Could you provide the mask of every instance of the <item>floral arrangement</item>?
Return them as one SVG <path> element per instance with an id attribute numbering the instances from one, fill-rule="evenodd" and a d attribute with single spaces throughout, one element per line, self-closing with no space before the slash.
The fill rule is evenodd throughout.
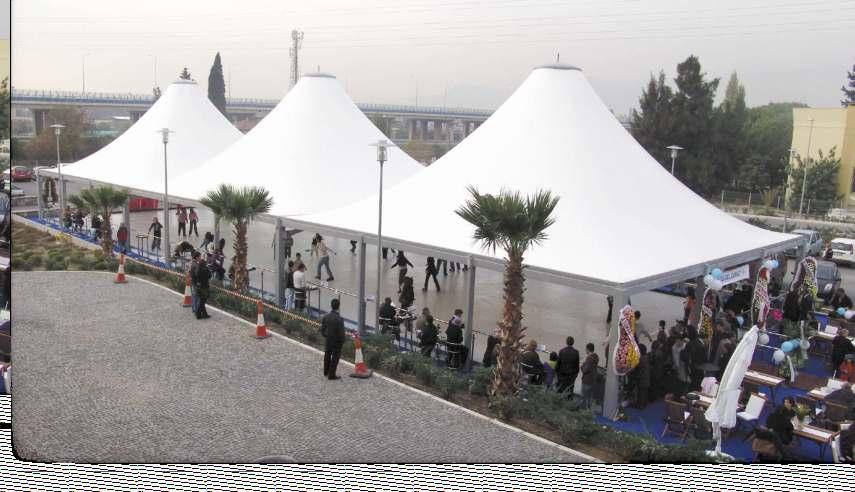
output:
<path id="1" fill-rule="evenodd" d="M 809 416 L 812 412 L 811 408 L 805 404 L 799 403 L 794 406 L 793 409 L 797 418 L 802 422 L 805 418 L 805 417 Z"/>

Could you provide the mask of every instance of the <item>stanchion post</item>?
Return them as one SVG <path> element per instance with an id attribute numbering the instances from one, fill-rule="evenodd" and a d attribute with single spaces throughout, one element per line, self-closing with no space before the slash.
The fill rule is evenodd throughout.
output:
<path id="1" fill-rule="evenodd" d="M 284 254 L 285 248 L 284 244 L 285 240 L 285 236 L 284 225 L 282 219 L 277 218 L 276 222 L 275 243 L 275 248 L 274 253 L 276 260 L 276 300 L 277 306 L 283 306 L 285 303 L 285 293 L 287 273 L 287 259 Z"/>
<path id="2" fill-rule="evenodd" d="M 358 252 L 358 314 L 357 318 L 358 322 L 358 332 L 360 337 L 364 337 L 366 330 L 366 301 L 365 297 L 366 293 L 366 244 L 363 236 L 359 237 Z"/>

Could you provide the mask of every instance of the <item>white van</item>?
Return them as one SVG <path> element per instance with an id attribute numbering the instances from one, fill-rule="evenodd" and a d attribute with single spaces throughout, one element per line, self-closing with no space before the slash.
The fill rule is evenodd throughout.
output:
<path id="1" fill-rule="evenodd" d="M 842 263 L 855 264 L 855 240 L 847 238 L 835 238 L 830 242 L 828 247 L 831 251 L 832 255 L 831 260 L 836 263 Z"/>

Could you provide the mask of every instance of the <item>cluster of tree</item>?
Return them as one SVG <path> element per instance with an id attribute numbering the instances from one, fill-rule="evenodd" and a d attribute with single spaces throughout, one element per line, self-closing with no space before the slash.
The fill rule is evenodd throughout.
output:
<path id="1" fill-rule="evenodd" d="M 843 92 L 844 98 L 841 102 L 841 105 L 846 106 L 851 104 L 855 104 L 855 66 L 854 64 L 851 72 L 847 72 L 847 80 L 845 85 L 841 87 L 841 91 Z"/>
<path id="2" fill-rule="evenodd" d="M 817 151 L 817 158 L 802 159 L 802 156 L 796 155 L 788 171 L 792 177 L 788 197 L 788 205 L 790 210 L 824 214 L 828 209 L 837 207 L 843 196 L 837 193 L 837 181 L 839 168 L 841 163 L 836 147 L 833 147 L 825 154 L 821 149 Z M 804 200 L 802 200 L 802 190 L 804 190 Z"/>
<path id="3" fill-rule="evenodd" d="M 639 110 L 633 110 L 631 117 L 631 131 L 640 144 L 667 169 L 671 168 L 670 153 L 665 147 L 676 144 L 686 149 L 678 155 L 675 176 L 701 196 L 715 196 L 723 189 L 751 191 L 782 190 L 786 184 L 788 159 L 792 136 L 792 108 L 806 106 L 798 103 L 774 103 L 747 109 L 745 102 L 745 89 L 740 83 L 735 72 L 730 78 L 722 101 L 717 107 L 714 103 L 720 79 L 711 79 L 703 72 L 698 57 L 691 56 L 677 66 L 676 89 L 672 89 L 666 81 L 664 72 L 652 76 L 639 101 Z"/>
<path id="4" fill-rule="evenodd" d="M 9 78 L 7 77 L 0 81 L 0 139 L 6 139 L 10 138 L 11 102 L 11 92 L 9 89 Z"/>
<path id="5" fill-rule="evenodd" d="M 88 135 L 94 128 L 88 119 L 85 111 L 77 107 L 69 106 L 59 106 L 48 112 L 46 125 L 60 124 L 64 125 L 59 141 L 60 149 L 60 156 L 63 162 L 73 162 L 83 158 L 95 152 L 111 142 L 115 137 L 95 137 Z M 51 128 L 47 127 L 43 131 L 29 141 L 17 138 L 12 139 L 12 155 L 16 161 L 24 163 L 55 163 L 57 156 L 56 137 Z"/>

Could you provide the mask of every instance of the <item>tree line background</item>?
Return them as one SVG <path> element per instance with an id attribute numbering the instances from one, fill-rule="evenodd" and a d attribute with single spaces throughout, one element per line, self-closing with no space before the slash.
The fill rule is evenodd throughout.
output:
<path id="1" fill-rule="evenodd" d="M 631 133 L 644 148 L 667 169 L 671 168 L 669 145 L 678 145 L 684 148 L 678 155 L 675 176 L 699 195 L 717 200 L 722 190 L 766 193 L 770 196 L 784 192 L 789 172 L 793 174 L 789 206 L 798 209 L 801 192 L 803 156 L 797 156 L 790 162 L 793 122 L 792 109 L 808 106 L 799 102 L 783 102 L 748 108 L 745 102 L 746 91 L 735 72 L 730 76 L 720 103 L 716 106 L 715 101 L 721 79 L 708 77 L 696 56 L 690 56 L 678 65 L 672 87 L 666 79 L 664 71 L 652 75 L 639 100 L 639 109 L 630 112 Z M 807 162 L 807 187 L 804 200 L 811 200 L 814 211 L 824 211 L 836 204 L 842 197 L 836 195 L 837 174 L 840 163 L 836 149 L 822 149 L 823 153 Z M 844 95 L 842 105 L 855 104 L 855 66 L 848 74 L 848 85 L 841 88 Z"/>

